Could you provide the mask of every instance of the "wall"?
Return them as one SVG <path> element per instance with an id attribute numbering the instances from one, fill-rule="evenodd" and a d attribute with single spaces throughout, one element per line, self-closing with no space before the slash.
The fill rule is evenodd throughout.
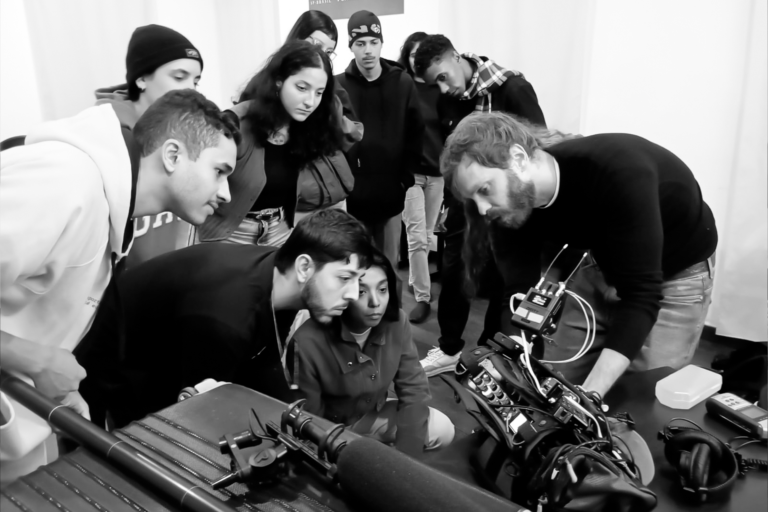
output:
<path id="1" fill-rule="evenodd" d="M 28 129 L 43 120 L 32 56 L 32 46 L 29 34 L 23 0 L 0 0 L 0 34 L 2 38 L 0 45 L 0 100 L 2 104 L 0 108 L 0 140 L 26 133 Z"/>
<path id="2" fill-rule="evenodd" d="M 3 121 L 0 138 L 25 133 L 27 128 L 42 120 L 67 117 L 94 104 L 94 89 L 125 83 L 125 57 L 129 39 L 135 27 L 152 23 L 164 25 L 182 33 L 199 49 L 205 63 L 199 90 L 222 108 L 231 105 L 231 98 L 279 44 L 277 27 L 277 0 L 228 0 L 222 3 L 211 0 L 134 0 L 130 2 L 119 0 L 2 0 L 2 61 L 2 99 Z M 29 112 L 16 114 L 21 105 L 25 105 Z"/>
<path id="3" fill-rule="evenodd" d="M 628 132 L 643 136 L 669 149 L 682 158 L 692 170 L 701 187 L 703 196 L 715 215 L 719 236 L 717 275 L 708 323 L 717 326 L 718 334 L 757 340 L 768 340 L 766 285 L 768 281 L 768 219 L 765 214 L 768 183 L 766 179 L 768 131 L 766 123 L 768 79 L 767 71 L 766 3 L 760 0 L 732 2 L 713 0 L 647 0 L 643 2 L 600 1 L 596 1 L 590 42 L 591 54 L 585 63 L 581 133 Z"/>
<path id="4" fill-rule="evenodd" d="M 434 33 L 438 30 L 439 14 L 442 2 L 438 0 L 404 0 L 404 14 L 381 16 L 382 32 L 384 38 L 381 57 L 391 60 L 397 60 L 402 44 L 409 35 L 417 31 L 423 31 L 429 33 Z M 283 42 L 299 15 L 308 9 L 308 0 L 280 0 L 279 5 L 279 27 L 280 38 Z M 339 35 L 339 40 L 336 50 L 337 55 L 334 61 L 334 73 L 341 73 L 354 57 L 348 46 L 347 25 L 349 19 L 336 19 L 335 21 Z"/>

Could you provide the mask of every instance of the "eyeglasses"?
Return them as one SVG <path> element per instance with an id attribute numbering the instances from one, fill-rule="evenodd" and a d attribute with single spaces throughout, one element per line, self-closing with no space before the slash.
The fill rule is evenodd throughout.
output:
<path id="1" fill-rule="evenodd" d="M 312 45 L 322 46 L 323 44 L 324 43 L 320 41 L 309 35 L 308 40 Z M 324 51 L 329 58 L 330 60 L 334 60 L 335 56 L 336 58 L 336 52 L 331 49 L 326 49 L 328 50 L 324 50 Z"/>

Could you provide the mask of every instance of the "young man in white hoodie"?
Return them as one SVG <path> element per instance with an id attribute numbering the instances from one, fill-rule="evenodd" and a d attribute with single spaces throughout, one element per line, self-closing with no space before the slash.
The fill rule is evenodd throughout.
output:
<path id="1" fill-rule="evenodd" d="M 0 354 L 3 370 L 13 372 L 33 383 L 42 392 L 88 417 L 88 408 L 76 390 L 86 373 L 71 353 L 87 331 L 117 262 L 129 251 L 133 236 L 133 217 L 169 211 L 194 225 L 199 225 L 222 203 L 230 200 L 227 178 L 235 167 L 238 130 L 215 105 L 193 90 L 171 91 L 149 107 L 131 132 L 123 127 L 110 104 L 90 108 L 71 118 L 45 123 L 28 133 L 25 145 L 4 151 L 0 168 Z M 46 461 L 45 447 L 40 444 L 51 434 L 48 424 L 2 394 L 0 404 L 0 482 L 30 471 Z"/>

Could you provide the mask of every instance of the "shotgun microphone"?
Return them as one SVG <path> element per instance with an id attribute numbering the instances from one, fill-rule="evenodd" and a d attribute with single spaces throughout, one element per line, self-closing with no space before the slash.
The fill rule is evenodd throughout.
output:
<path id="1" fill-rule="evenodd" d="M 348 443 L 338 454 L 336 476 L 345 494 L 359 503 L 363 510 L 374 512 L 462 512 L 525 512 L 525 508 L 481 489 L 470 485 L 429 467 L 377 441 L 367 438 L 362 438 Z"/>

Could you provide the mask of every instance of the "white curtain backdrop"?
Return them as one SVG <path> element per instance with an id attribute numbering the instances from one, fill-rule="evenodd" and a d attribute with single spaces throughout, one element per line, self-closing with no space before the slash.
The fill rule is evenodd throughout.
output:
<path id="1" fill-rule="evenodd" d="M 395 60 L 406 35 L 419 30 L 447 35 L 460 52 L 469 51 L 491 57 L 503 66 L 522 71 L 534 86 L 549 126 L 580 133 L 625 132 L 638 134 L 671 149 L 691 167 L 716 218 L 720 237 L 714 298 L 708 321 L 723 335 L 759 341 L 768 340 L 768 227 L 767 204 L 768 132 L 766 4 L 765 0 L 548 0 L 405 0 L 405 14 L 381 17 L 384 40 L 382 56 Z M 0 138 L 22 133 L 38 121 L 71 115 L 93 103 L 93 89 L 124 82 L 124 55 L 131 32 L 139 25 L 156 22 L 179 30 L 199 48 L 206 63 L 200 90 L 223 108 L 230 104 L 230 99 L 284 39 L 299 14 L 308 8 L 308 0 L 137 0 L 130 2 L 113 0 L 0 0 L 0 88 Z M 341 36 L 334 68 L 340 73 L 353 57 L 346 44 L 346 20 L 335 20 Z"/>

